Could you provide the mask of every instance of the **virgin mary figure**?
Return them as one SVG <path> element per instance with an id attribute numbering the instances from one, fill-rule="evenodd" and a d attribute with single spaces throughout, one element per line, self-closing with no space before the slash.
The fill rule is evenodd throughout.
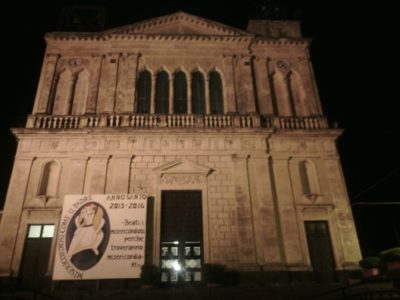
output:
<path id="1" fill-rule="evenodd" d="M 92 252 L 95 256 L 99 256 L 99 250 L 98 248 L 104 237 L 104 234 L 102 229 L 105 223 L 103 216 L 104 212 L 102 208 L 94 203 L 87 203 L 81 210 L 78 216 L 76 216 L 75 221 L 76 228 L 68 250 L 68 255 L 73 263 L 74 263 L 73 257 L 79 253 L 83 251 L 88 250 Z"/>

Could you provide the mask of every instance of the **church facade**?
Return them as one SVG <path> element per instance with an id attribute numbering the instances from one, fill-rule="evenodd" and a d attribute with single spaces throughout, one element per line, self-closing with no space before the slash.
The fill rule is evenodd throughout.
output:
<path id="1" fill-rule="evenodd" d="M 47 46 L 32 114 L 28 116 L 26 127 L 11 129 L 19 142 L 0 229 L 0 276 L 19 276 L 28 269 L 26 255 L 32 239 L 45 239 L 43 263 L 47 276 L 52 274 L 58 228 L 65 195 L 146 193 L 153 203 L 148 218 L 146 249 L 146 262 L 159 266 L 164 272 L 164 280 L 175 281 L 170 258 L 195 271 L 183 281 L 202 281 L 202 269 L 205 264 L 221 264 L 239 271 L 297 272 L 318 271 L 342 271 L 356 268 L 360 257 L 358 241 L 335 141 L 342 134 L 340 129 L 330 128 L 322 111 L 309 54 L 309 40 L 302 37 L 298 22 L 251 20 L 246 31 L 178 11 L 173 14 L 98 33 L 48 33 L 45 37 Z"/>

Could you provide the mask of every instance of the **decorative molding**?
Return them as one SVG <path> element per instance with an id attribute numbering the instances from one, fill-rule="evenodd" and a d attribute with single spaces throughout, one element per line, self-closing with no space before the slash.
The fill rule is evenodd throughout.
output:
<path id="1" fill-rule="evenodd" d="M 161 183 L 165 185 L 178 185 L 201 184 L 205 183 L 206 179 L 207 178 L 203 175 L 189 174 L 163 174 L 161 177 Z"/>

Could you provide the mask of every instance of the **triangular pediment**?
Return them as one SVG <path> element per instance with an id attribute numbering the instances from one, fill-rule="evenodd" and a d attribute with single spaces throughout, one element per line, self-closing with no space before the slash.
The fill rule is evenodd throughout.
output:
<path id="1" fill-rule="evenodd" d="M 251 36 L 252 34 L 242 30 L 232 27 L 210 20 L 206 19 L 182 12 L 179 12 L 172 14 L 150 19 L 125 26 L 112 29 L 106 32 L 113 34 L 142 34 L 165 35 L 202 35 L 237 36 Z"/>
<path id="2" fill-rule="evenodd" d="M 165 164 L 153 169 L 153 171 L 154 171 L 161 174 L 200 174 L 206 176 L 212 172 L 213 170 L 210 168 L 206 167 L 184 158 L 178 160 L 176 160 Z"/>

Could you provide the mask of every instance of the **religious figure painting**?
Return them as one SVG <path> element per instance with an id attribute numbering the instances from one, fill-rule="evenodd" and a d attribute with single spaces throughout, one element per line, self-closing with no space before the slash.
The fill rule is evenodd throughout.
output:
<path id="1" fill-rule="evenodd" d="M 105 251 L 108 242 L 110 230 L 110 222 L 105 210 L 100 204 L 93 202 L 89 202 L 76 211 L 69 224 L 67 232 L 67 253 L 73 265 L 80 270 L 88 270 L 97 264 L 100 260 Z"/>

